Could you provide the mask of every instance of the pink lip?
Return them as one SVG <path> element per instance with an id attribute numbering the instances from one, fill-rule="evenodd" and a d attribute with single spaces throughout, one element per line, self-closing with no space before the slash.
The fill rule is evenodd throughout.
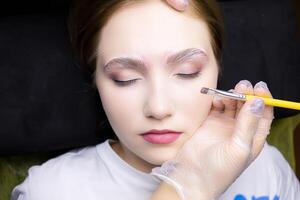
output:
<path id="1" fill-rule="evenodd" d="M 173 142 L 177 140 L 181 133 L 176 131 L 170 130 L 164 129 L 166 130 L 157 130 L 153 129 L 147 132 L 142 134 L 142 137 L 148 142 L 155 144 L 168 144 Z"/>

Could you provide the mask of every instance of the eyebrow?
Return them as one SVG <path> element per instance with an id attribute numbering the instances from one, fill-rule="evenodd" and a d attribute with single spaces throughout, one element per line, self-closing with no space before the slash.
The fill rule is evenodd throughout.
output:
<path id="1" fill-rule="evenodd" d="M 183 63 L 187 61 L 193 57 L 193 56 L 198 55 L 202 55 L 206 57 L 207 59 L 207 55 L 204 50 L 196 48 L 191 48 L 179 52 L 172 55 L 167 58 L 167 64 L 178 64 Z"/>
<path id="2" fill-rule="evenodd" d="M 197 55 L 201 55 L 205 57 L 207 60 L 207 55 L 203 49 L 195 48 L 190 48 L 178 52 L 167 57 L 167 64 L 172 65 L 183 63 L 189 60 L 194 56 Z M 142 60 L 137 58 L 123 57 L 116 57 L 118 58 L 114 58 L 107 62 L 104 66 L 104 70 L 108 70 L 109 67 L 114 64 L 120 64 L 122 67 L 127 68 L 138 69 L 144 71 L 145 71 L 146 67 L 146 63 Z"/>

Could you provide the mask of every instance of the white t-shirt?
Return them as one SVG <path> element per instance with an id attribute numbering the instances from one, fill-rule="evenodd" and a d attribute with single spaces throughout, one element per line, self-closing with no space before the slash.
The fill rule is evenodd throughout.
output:
<path id="1" fill-rule="evenodd" d="M 40 166 L 34 166 L 29 169 L 29 174 L 23 183 L 15 188 L 12 193 L 12 200 L 120 200 L 148 200 L 160 182 L 150 174 L 141 172 L 132 167 L 119 157 L 114 151 L 108 141 L 95 146 L 74 150 L 46 162 Z M 276 148 L 266 144 L 258 157 L 241 175 L 228 189 L 219 199 L 222 200 L 300 200 L 300 188 L 299 183 L 294 173 L 287 162 Z"/>

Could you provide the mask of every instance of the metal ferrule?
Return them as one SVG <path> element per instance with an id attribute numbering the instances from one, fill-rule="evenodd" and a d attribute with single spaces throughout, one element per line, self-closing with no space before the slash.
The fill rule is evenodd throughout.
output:
<path id="1" fill-rule="evenodd" d="M 217 89 L 213 89 L 209 88 L 209 90 L 221 96 L 233 98 L 239 100 L 241 100 L 246 99 L 246 95 L 243 94 L 230 92 L 218 90 Z"/>

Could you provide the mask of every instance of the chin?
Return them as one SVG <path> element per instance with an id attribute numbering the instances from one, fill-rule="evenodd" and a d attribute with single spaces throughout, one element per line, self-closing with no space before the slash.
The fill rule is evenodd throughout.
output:
<path id="1" fill-rule="evenodd" d="M 163 164 L 164 162 L 172 159 L 176 156 L 177 150 L 169 151 L 165 151 L 163 150 L 159 152 L 152 152 L 151 154 L 143 155 L 143 160 L 144 160 L 152 165 L 159 166 Z"/>

